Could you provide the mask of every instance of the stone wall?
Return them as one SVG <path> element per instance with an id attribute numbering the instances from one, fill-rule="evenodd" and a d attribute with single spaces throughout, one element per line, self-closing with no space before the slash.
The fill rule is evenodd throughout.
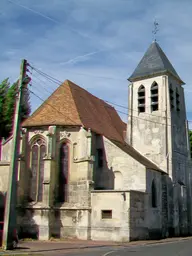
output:
<path id="1" fill-rule="evenodd" d="M 129 214 L 128 212 L 130 203 L 129 199 L 130 195 L 128 191 L 107 191 L 109 190 L 103 191 L 92 191 L 91 194 L 92 213 L 91 220 L 91 240 L 100 240 L 123 241 L 129 241 L 129 237 L 128 218 Z M 102 218 L 102 211 L 111 211 L 111 216 L 107 216 Z"/>
<path id="2" fill-rule="evenodd" d="M 147 214 L 146 215 L 146 224 L 149 230 L 149 235 L 151 239 L 153 239 L 160 238 L 162 233 L 162 191 L 161 178 L 162 174 L 159 172 L 151 170 L 147 170 L 146 173 L 146 181 L 147 179 L 146 188 L 146 194 L 147 192 L 146 199 L 146 203 L 145 205 Z M 155 185 L 156 195 L 156 207 L 153 207 L 152 202 L 152 183 L 153 181 Z"/>
<path id="3" fill-rule="evenodd" d="M 53 237 L 66 238 L 75 238 L 84 240 L 91 239 L 90 232 L 90 223 L 91 209 L 89 208 L 84 207 L 78 208 L 76 207 L 72 208 L 62 207 L 60 208 L 54 208 L 51 212 L 52 216 L 51 231 L 51 236 Z"/>
<path id="4" fill-rule="evenodd" d="M 10 163 L 5 161 L 0 161 L 0 192 L 7 192 L 8 185 L 9 171 Z"/>
<path id="5" fill-rule="evenodd" d="M 167 141 L 165 129 L 165 107 L 166 93 L 164 77 L 162 76 L 156 76 L 158 77 L 145 79 L 139 81 L 135 81 L 129 88 L 129 113 L 127 129 L 127 137 L 128 143 L 144 155 L 160 166 L 161 168 L 166 170 L 167 163 L 166 160 L 166 143 Z M 151 114 L 151 86 L 155 81 L 158 85 L 159 105 L 159 111 L 155 111 Z M 138 90 L 142 84 L 145 88 L 145 112 L 138 113 Z"/>
<path id="6" fill-rule="evenodd" d="M 42 202 L 33 202 L 22 206 L 19 213 L 18 223 L 24 235 L 30 236 L 32 235 L 37 237 L 42 240 L 47 240 L 50 236 L 63 237 L 70 237 L 84 239 L 88 239 L 88 234 L 87 230 L 90 222 L 90 195 L 89 191 L 92 185 L 92 169 L 93 161 L 91 155 L 91 132 L 77 127 L 70 127 L 66 128 L 62 127 L 39 127 L 38 129 L 32 128 L 27 131 L 25 137 L 26 142 L 24 146 L 28 155 L 24 160 L 26 164 L 22 164 L 21 168 L 25 166 L 25 173 L 21 171 L 25 176 L 25 180 L 29 180 L 30 176 L 26 173 L 30 173 L 31 169 L 30 152 L 30 147 L 35 138 L 44 138 L 46 145 L 46 155 L 44 159 L 44 165 L 43 198 Z M 59 167 L 60 147 L 63 142 L 67 142 L 69 146 L 69 170 L 67 194 L 67 199 L 64 203 L 58 201 L 58 177 Z M 32 230 L 32 234 L 26 234 L 26 230 Z"/>
<path id="7" fill-rule="evenodd" d="M 96 174 L 95 181 L 98 187 L 102 187 L 106 189 L 114 189 L 131 190 L 129 189 L 135 190 L 146 191 L 146 168 L 136 160 L 127 154 L 111 142 L 111 141 L 104 137 L 100 136 L 101 138 L 100 143 L 100 147 L 102 147 L 104 151 L 104 159 L 105 163 L 102 169 L 96 169 L 95 172 Z"/>
<path id="8" fill-rule="evenodd" d="M 92 191 L 91 197 L 92 205 L 91 228 L 91 240 L 99 240 L 122 241 L 120 242 L 126 241 L 142 239 L 148 239 L 148 229 L 146 225 L 146 221 L 145 202 L 145 193 L 140 192 L 136 191 L 109 191 Z M 107 211 L 108 216 L 104 216 L 104 212 L 102 211 Z"/>
<path id="9" fill-rule="evenodd" d="M 6 140 L 7 141 L 2 142 L 1 149 L 1 158 L 0 160 L 3 161 L 10 161 L 11 157 L 11 152 L 12 154 L 11 150 L 12 146 L 12 137 L 11 137 Z"/>
<path id="10" fill-rule="evenodd" d="M 141 192 L 135 191 L 130 191 L 129 194 L 130 205 L 129 212 L 129 237 L 130 241 L 137 240 L 148 239 L 149 236 L 148 231 L 149 230 L 147 225 L 146 218 L 146 213 L 147 215 L 146 208 L 146 194 Z"/>

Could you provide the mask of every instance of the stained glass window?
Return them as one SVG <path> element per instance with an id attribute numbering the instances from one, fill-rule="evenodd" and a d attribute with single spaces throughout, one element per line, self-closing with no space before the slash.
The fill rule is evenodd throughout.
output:
<path id="1" fill-rule="evenodd" d="M 40 202 L 42 201 L 43 193 L 43 189 L 44 169 L 44 162 L 43 158 L 45 157 L 46 149 L 45 142 L 43 139 L 39 139 L 39 138 L 35 140 L 32 145 L 31 164 L 32 175 L 31 182 L 31 197 L 32 201 L 36 201 Z"/>
<path id="2" fill-rule="evenodd" d="M 68 178 L 69 160 L 69 148 L 67 143 L 63 143 L 60 148 L 60 155 L 59 172 L 59 202 L 63 202 L 67 201 L 68 191 Z"/>

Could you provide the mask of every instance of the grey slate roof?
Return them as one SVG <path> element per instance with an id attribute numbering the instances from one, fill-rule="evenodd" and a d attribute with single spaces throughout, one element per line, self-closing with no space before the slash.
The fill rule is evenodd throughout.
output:
<path id="1" fill-rule="evenodd" d="M 133 73 L 129 78 L 128 80 L 132 82 L 139 79 L 151 76 L 163 74 L 168 73 L 170 73 L 176 78 L 183 84 L 184 83 L 179 76 L 175 70 L 165 54 L 159 45 L 155 40 L 150 46 L 146 52 L 138 65 Z"/>

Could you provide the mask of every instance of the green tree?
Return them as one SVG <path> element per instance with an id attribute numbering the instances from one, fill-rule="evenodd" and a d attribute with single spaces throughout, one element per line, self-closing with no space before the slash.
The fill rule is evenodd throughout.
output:
<path id="1" fill-rule="evenodd" d="M 1 98 L 1 94 L 0 96 L 0 102 L 2 102 L 2 104 L 0 103 L 0 110 L 1 115 L 0 120 L 2 120 L 2 132 L 0 133 L 0 137 L 8 138 L 12 133 L 13 126 L 14 120 L 14 116 L 16 99 L 18 92 L 19 81 L 13 83 L 11 87 L 8 83 L 8 86 L 5 92 Z M 30 102 L 30 98 L 28 90 L 27 89 L 23 91 L 23 100 L 21 103 L 21 121 L 23 121 L 30 115 L 31 109 Z"/>
<path id="2" fill-rule="evenodd" d="M 1 82 L 0 85 L 0 140 L 4 137 L 5 131 L 5 123 L 4 116 L 3 112 L 4 114 L 4 110 L 6 99 L 6 95 L 10 86 L 9 79 L 10 78 L 7 78 Z"/>
<path id="3" fill-rule="evenodd" d="M 30 96 L 29 91 L 28 89 L 24 89 L 23 94 L 23 100 L 21 104 L 21 121 L 23 121 L 30 115 L 31 111 Z"/>
<path id="4" fill-rule="evenodd" d="M 9 136 L 12 132 L 15 107 L 15 101 L 17 93 L 17 83 L 14 83 L 8 90 L 5 97 L 5 102 L 3 112 L 3 116 L 5 128 L 4 135 L 5 138 L 9 137 Z"/>

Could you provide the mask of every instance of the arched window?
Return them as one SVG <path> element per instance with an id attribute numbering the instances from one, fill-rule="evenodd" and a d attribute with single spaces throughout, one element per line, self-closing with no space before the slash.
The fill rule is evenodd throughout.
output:
<path id="1" fill-rule="evenodd" d="M 158 94 L 158 84 L 155 82 L 154 82 L 151 87 L 151 111 L 157 111 L 159 107 Z"/>
<path id="2" fill-rule="evenodd" d="M 38 138 L 32 143 L 31 148 L 31 168 L 32 172 L 31 183 L 31 187 L 30 196 L 32 201 L 34 201 L 41 202 L 43 198 L 43 190 L 44 170 L 44 159 L 46 152 L 45 140 L 41 138 Z"/>
<path id="3" fill-rule="evenodd" d="M 171 83 L 169 88 L 170 100 L 170 108 L 173 109 L 174 109 L 174 92 L 172 88 L 172 84 Z"/>
<path id="4" fill-rule="evenodd" d="M 145 112 L 145 87 L 142 85 L 141 85 L 138 90 L 138 113 Z"/>
<path id="5" fill-rule="evenodd" d="M 180 110 L 180 97 L 177 87 L 176 89 L 176 108 L 179 113 Z"/>
<path id="6" fill-rule="evenodd" d="M 157 194 L 155 180 L 152 181 L 151 190 L 151 199 L 152 207 L 155 208 L 157 207 Z"/>
<path id="7" fill-rule="evenodd" d="M 59 165 L 59 190 L 58 201 L 61 202 L 66 202 L 68 198 L 68 185 L 69 167 L 69 147 L 68 143 L 65 142 L 61 144 L 60 148 Z"/>

